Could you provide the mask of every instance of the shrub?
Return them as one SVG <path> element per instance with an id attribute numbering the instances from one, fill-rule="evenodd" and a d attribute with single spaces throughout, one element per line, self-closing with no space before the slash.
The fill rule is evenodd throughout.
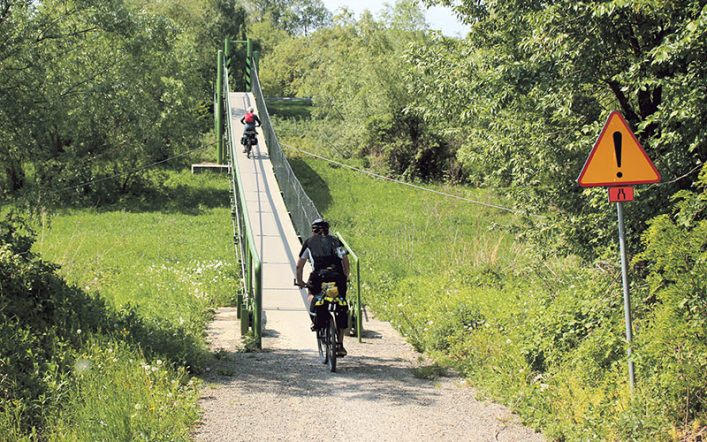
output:
<path id="1" fill-rule="evenodd" d="M 10 215 L 0 223 L 0 313 L 0 366 L 3 374 L 0 378 L 0 396 L 5 414 L 11 409 L 24 411 L 18 424 L 23 430 L 42 426 L 42 407 L 50 405 L 54 393 L 61 389 L 61 381 L 72 359 L 72 351 L 80 346 L 82 333 L 95 331 L 105 326 L 106 310 L 104 303 L 68 285 L 56 274 L 57 266 L 41 260 L 31 250 L 34 234 L 20 218 Z"/>

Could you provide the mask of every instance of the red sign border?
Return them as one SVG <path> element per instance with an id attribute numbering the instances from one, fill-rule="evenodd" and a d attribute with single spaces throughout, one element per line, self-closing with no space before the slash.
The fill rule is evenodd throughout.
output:
<path id="1" fill-rule="evenodd" d="M 660 182 L 662 178 L 660 173 L 657 169 L 652 161 L 648 156 L 621 113 L 618 111 L 612 111 L 608 117 L 601 132 L 590 153 L 590 154 L 583 167 L 579 177 L 577 179 L 578 184 L 582 187 L 622 187 L 640 184 L 647 184 Z M 633 181 L 622 182 L 596 183 L 587 184 L 582 182 L 584 176 L 588 166 L 591 162 L 600 142 L 603 138 L 608 127 L 608 123 L 614 115 L 618 116 L 623 124 L 626 128 L 640 150 L 657 176 L 657 178 L 653 180 Z"/>

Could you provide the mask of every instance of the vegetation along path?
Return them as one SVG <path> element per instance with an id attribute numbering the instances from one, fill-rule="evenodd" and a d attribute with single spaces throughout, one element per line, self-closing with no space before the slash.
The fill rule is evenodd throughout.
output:
<path id="1" fill-rule="evenodd" d="M 262 352 L 243 352 L 237 347 L 235 314 L 226 309 L 219 313 L 209 332 L 212 347 L 220 356 L 209 370 L 208 385 L 202 392 L 201 403 L 204 415 L 195 437 L 200 441 L 265 440 L 326 440 L 395 441 L 428 439 L 437 440 L 503 441 L 542 441 L 543 437 L 520 424 L 517 418 L 502 406 L 474 399 L 475 390 L 466 386 L 461 378 L 442 373 L 433 366 L 425 365 L 422 359 L 388 323 L 371 318 L 366 324 L 366 333 L 362 343 L 354 339 L 347 339 L 348 356 L 338 361 L 337 373 L 330 373 L 313 352 L 305 352 L 269 345 L 270 349 Z M 270 329 L 263 339 L 277 342 L 277 333 Z"/>

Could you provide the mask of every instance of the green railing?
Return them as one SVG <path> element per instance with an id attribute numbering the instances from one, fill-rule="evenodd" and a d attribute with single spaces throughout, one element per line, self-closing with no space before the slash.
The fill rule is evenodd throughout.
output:
<path id="1" fill-rule="evenodd" d="M 232 217 L 234 225 L 234 239 L 241 267 L 243 291 L 237 295 L 237 310 L 241 323 L 241 331 L 244 336 L 251 329 L 257 347 L 262 348 L 262 263 L 256 249 L 251 226 L 247 211 L 247 207 L 241 179 L 236 167 L 238 142 L 233 135 L 232 120 L 230 113 L 230 107 L 227 103 L 230 90 L 228 68 L 223 61 L 223 57 L 219 57 L 221 72 L 221 94 L 217 99 L 220 103 L 219 110 L 223 109 L 220 115 L 226 122 L 224 134 L 226 150 L 228 154 L 231 173 L 231 197 Z"/>
<path id="2" fill-rule="evenodd" d="M 311 234 L 311 220 L 322 217 L 315 205 L 309 197 L 294 173 L 281 147 L 271 122 L 260 84 L 257 69 L 253 69 L 251 73 L 252 89 L 261 121 L 261 130 L 264 135 L 271 163 L 285 203 L 296 231 L 301 241 Z M 361 316 L 362 310 L 360 283 L 360 268 L 359 259 L 340 233 L 336 234 L 351 256 L 356 269 L 356 276 L 355 280 L 356 294 L 351 305 L 355 313 L 357 324 L 356 328 L 359 341 L 361 340 L 362 326 Z"/>
<path id="3" fill-rule="evenodd" d="M 336 231 L 336 235 L 348 252 L 355 267 L 355 278 L 352 282 L 350 273 L 349 278 L 350 282 L 355 285 L 356 291 L 356 295 L 352 303 L 350 300 L 352 309 L 355 313 L 355 315 L 350 315 L 348 320 L 354 320 L 356 323 L 356 331 L 359 342 L 362 340 L 362 311 L 361 290 L 360 267 L 360 261 L 358 257 L 351 248 L 340 233 Z"/>
<path id="4" fill-rule="evenodd" d="M 251 76 L 254 96 L 259 110 L 259 115 L 261 122 L 261 130 L 265 139 L 271 163 L 276 177 L 286 206 L 290 214 L 295 230 L 301 242 L 311 234 L 311 222 L 315 219 L 322 217 L 315 205 L 304 190 L 300 182 L 293 171 L 283 151 L 271 122 L 259 81 L 258 71 L 253 71 Z"/>

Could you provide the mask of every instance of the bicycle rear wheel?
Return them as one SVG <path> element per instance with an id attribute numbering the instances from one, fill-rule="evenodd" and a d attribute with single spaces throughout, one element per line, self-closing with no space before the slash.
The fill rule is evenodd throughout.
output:
<path id="1" fill-rule="evenodd" d="M 337 331 L 335 319 L 332 314 L 329 314 L 329 318 L 328 322 L 326 336 L 327 334 L 327 347 L 328 365 L 331 372 L 335 372 L 337 359 L 336 353 L 337 349 Z"/>

